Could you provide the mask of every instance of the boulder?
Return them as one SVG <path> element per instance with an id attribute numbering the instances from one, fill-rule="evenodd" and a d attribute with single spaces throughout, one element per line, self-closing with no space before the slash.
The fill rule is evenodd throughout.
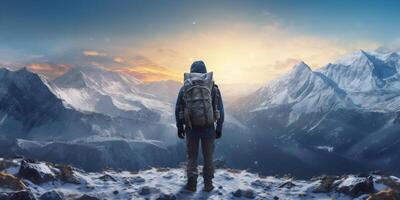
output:
<path id="1" fill-rule="evenodd" d="M 63 200 L 63 199 L 62 195 L 57 191 L 53 190 L 51 191 L 49 191 L 43 194 L 39 197 L 39 200 Z"/>
<path id="2" fill-rule="evenodd" d="M 144 195 L 142 196 L 146 195 L 149 195 L 151 192 L 151 188 L 148 186 L 144 186 L 140 188 L 139 191 L 139 195 Z"/>
<path id="3" fill-rule="evenodd" d="M 238 189 L 232 193 L 234 197 L 238 197 L 238 198 L 242 197 L 242 195 L 243 191 L 240 189 Z"/>
<path id="4" fill-rule="evenodd" d="M 256 180 L 252 182 L 251 181 L 251 186 L 258 188 L 260 188 L 269 189 L 270 187 L 265 181 L 258 179 Z"/>
<path id="5" fill-rule="evenodd" d="M 60 180 L 67 183 L 76 184 L 80 184 L 80 180 L 79 179 L 76 175 L 72 167 L 68 165 L 57 165 L 56 168 L 59 169 L 60 173 Z"/>
<path id="6" fill-rule="evenodd" d="M 51 168 L 45 163 L 40 163 L 30 160 L 22 160 L 21 163 L 20 169 L 18 173 L 19 176 L 23 178 L 31 181 L 36 184 L 38 184 L 56 180 L 56 177 L 55 170 Z"/>
<path id="7" fill-rule="evenodd" d="M 30 191 L 26 190 L 24 190 L 16 192 L 8 193 L 6 198 L 3 200 L 38 200 L 35 197 Z"/>
<path id="8" fill-rule="evenodd" d="M 400 199 L 400 195 L 394 190 L 389 188 L 390 189 L 383 190 L 374 194 L 370 195 L 367 199 L 368 200 L 396 200 Z"/>
<path id="9" fill-rule="evenodd" d="M 378 183 L 384 184 L 385 185 L 389 187 L 390 188 L 391 188 L 397 192 L 400 192 L 400 183 L 396 180 L 390 177 L 383 177 L 375 181 Z"/>
<path id="10" fill-rule="evenodd" d="M 369 194 L 374 192 L 374 188 L 373 179 L 372 177 L 360 177 L 350 176 L 346 178 L 337 186 L 336 191 L 348 195 L 352 197 L 357 197 L 363 194 Z"/>
<path id="11" fill-rule="evenodd" d="M 340 178 L 337 176 L 322 176 L 315 179 L 313 180 L 319 180 L 318 184 L 315 187 L 312 191 L 312 192 L 317 193 L 328 193 L 332 191 L 333 189 L 333 183 Z"/>
<path id="12" fill-rule="evenodd" d="M 290 181 L 288 181 L 284 183 L 279 186 L 279 188 L 288 188 L 289 189 L 296 186 L 295 184 Z"/>
<path id="13" fill-rule="evenodd" d="M 22 190 L 26 189 L 26 187 L 24 183 L 18 178 L 10 174 L 5 173 L 1 172 L 0 173 L 0 188 L 7 188 L 13 190 Z"/>
<path id="14" fill-rule="evenodd" d="M 117 180 L 115 178 L 108 174 L 105 174 L 102 176 L 98 178 L 104 181 L 109 181 L 116 182 Z"/>
<path id="15" fill-rule="evenodd" d="M 255 193 L 252 189 L 248 189 L 243 191 L 243 195 L 245 198 L 254 199 L 255 197 Z"/>

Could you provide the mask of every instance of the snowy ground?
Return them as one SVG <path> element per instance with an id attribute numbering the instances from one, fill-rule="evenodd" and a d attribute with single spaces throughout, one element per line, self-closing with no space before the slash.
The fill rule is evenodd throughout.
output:
<path id="1" fill-rule="evenodd" d="M 184 189 L 185 179 L 183 168 L 167 169 L 169 168 L 154 168 L 148 170 L 133 172 L 124 171 L 120 172 L 112 171 L 105 171 L 101 173 L 87 173 L 78 169 L 73 169 L 73 175 L 80 183 L 66 183 L 58 179 L 42 183 L 35 184 L 31 181 L 27 177 L 23 178 L 23 182 L 36 198 L 49 191 L 57 191 L 65 199 L 76 199 L 80 197 L 84 194 L 101 199 L 209 199 L 310 199 L 335 199 L 339 200 L 352 199 L 352 197 L 345 195 L 334 190 L 326 193 L 314 193 L 316 187 L 320 186 L 321 180 L 295 180 L 291 178 L 280 177 L 280 178 L 268 176 L 266 177 L 244 171 L 229 169 L 217 169 L 214 181 L 215 185 L 215 189 L 209 193 L 202 191 L 202 178 L 199 178 L 198 191 L 194 193 L 189 192 Z M 41 177 L 45 177 L 45 173 L 55 177 L 59 170 L 54 164 L 40 162 L 29 165 L 39 172 Z M 343 176 L 336 181 L 337 185 L 346 186 L 350 186 L 366 178 L 359 178 L 350 174 L 349 176 Z M 14 160 L 12 164 L 1 171 L 6 173 L 13 174 L 18 177 L 20 168 L 20 160 Z M 376 183 L 383 176 L 374 175 L 374 187 L 376 191 L 386 189 L 387 185 Z M 0 182 L 0 194 L 12 191 L 3 187 Z M 365 194 L 353 199 L 365 199 L 369 194 Z M 400 184 L 399 178 L 391 177 L 398 184 Z M 0 163 L 6 161 L 0 159 Z"/>

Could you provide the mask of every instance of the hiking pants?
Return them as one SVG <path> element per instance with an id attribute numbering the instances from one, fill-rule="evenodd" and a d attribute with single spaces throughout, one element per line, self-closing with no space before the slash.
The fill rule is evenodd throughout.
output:
<path id="1" fill-rule="evenodd" d="M 197 164 L 198 158 L 199 144 L 201 144 L 202 153 L 204 161 L 203 174 L 204 181 L 205 180 L 210 180 L 214 178 L 213 154 L 214 150 L 214 143 L 215 137 L 204 138 L 196 137 L 192 137 L 188 136 L 187 138 L 186 136 L 187 148 L 187 178 L 189 179 L 193 178 L 197 180 L 198 174 L 198 162 Z"/>

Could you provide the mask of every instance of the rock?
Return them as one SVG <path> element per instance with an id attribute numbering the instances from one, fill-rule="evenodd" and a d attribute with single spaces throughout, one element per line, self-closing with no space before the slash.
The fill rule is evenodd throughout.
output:
<path id="1" fill-rule="evenodd" d="M 26 187 L 24 183 L 18 178 L 10 174 L 5 173 L 1 172 L 0 173 L 0 187 L 5 188 L 7 188 L 13 190 L 22 190 L 26 189 Z"/>
<path id="2" fill-rule="evenodd" d="M 392 189 L 388 189 L 381 191 L 371 195 L 366 199 L 368 200 L 396 200 L 400 199 L 400 195 L 395 191 Z"/>
<path id="3" fill-rule="evenodd" d="M 111 181 L 116 182 L 117 180 L 115 178 L 108 174 L 105 174 L 102 176 L 98 178 L 104 181 Z"/>
<path id="4" fill-rule="evenodd" d="M 23 190 L 21 191 L 10 193 L 8 195 L 7 200 L 36 200 L 35 196 L 29 191 L 27 190 Z"/>
<path id="5" fill-rule="evenodd" d="M 131 184 L 132 183 L 144 183 L 145 181 L 145 179 L 140 176 L 136 176 L 130 179 Z"/>
<path id="6" fill-rule="evenodd" d="M 167 194 L 164 193 L 160 194 L 160 196 L 155 199 L 157 200 L 175 200 L 177 199 L 175 195 L 173 194 Z"/>
<path id="7" fill-rule="evenodd" d="M 43 194 L 39 197 L 39 200 L 63 200 L 63 199 L 62 195 L 57 191 L 53 190 L 48 192 L 47 192 Z"/>
<path id="8" fill-rule="evenodd" d="M 72 167 L 68 165 L 57 165 L 56 168 L 58 168 L 60 171 L 60 180 L 62 180 L 64 182 L 74 184 L 80 184 L 80 181 L 78 177 L 76 176 Z"/>
<path id="9" fill-rule="evenodd" d="M 149 195 L 151 192 L 151 188 L 148 186 L 144 186 L 140 188 L 139 191 L 139 195 Z"/>
<path id="10" fill-rule="evenodd" d="M 119 194 L 119 192 L 120 191 L 116 190 L 114 191 L 113 192 L 114 196 L 115 195 Z"/>
<path id="11" fill-rule="evenodd" d="M 350 176 L 345 179 L 337 186 L 336 191 L 348 195 L 352 197 L 357 197 L 363 194 L 367 194 L 372 193 L 374 192 L 374 188 L 373 181 L 372 177 L 358 177 Z"/>
<path id="12" fill-rule="evenodd" d="M 288 188 L 289 189 L 296 186 L 295 184 L 290 181 L 288 181 L 284 183 L 279 186 L 279 188 Z"/>
<path id="13" fill-rule="evenodd" d="M 312 191 L 312 192 L 317 193 L 328 193 L 332 191 L 333 189 L 333 183 L 340 178 L 337 176 L 322 176 L 317 178 L 317 180 L 319 180 L 319 182 L 316 186 Z"/>
<path id="14" fill-rule="evenodd" d="M 258 188 L 265 188 L 269 189 L 270 187 L 266 182 L 258 179 L 256 180 L 252 182 L 251 181 L 251 186 Z"/>
<path id="15" fill-rule="evenodd" d="M 250 198 L 251 199 L 255 198 L 255 194 L 253 190 L 252 189 L 248 189 L 243 191 L 243 196 L 246 198 Z"/>
<path id="16" fill-rule="evenodd" d="M 74 200 L 101 200 L 99 198 L 91 196 L 85 194 L 80 197 Z"/>
<path id="17" fill-rule="evenodd" d="M 275 200 L 279 200 L 279 197 L 275 196 L 272 198 Z"/>
<path id="18" fill-rule="evenodd" d="M 43 163 L 38 163 L 34 161 L 30 160 L 22 160 L 21 163 L 20 169 L 18 173 L 19 176 L 23 178 L 31 181 L 36 184 L 38 184 L 56 180 L 56 175 L 54 172 L 47 164 Z"/>
<path id="19" fill-rule="evenodd" d="M 397 192 L 400 192 L 400 183 L 398 181 L 393 179 L 394 178 L 389 177 L 386 177 L 376 180 L 377 183 L 380 183 L 385 185 L 393 189 Z"/>
<path id="20" fill-rule="evenodd" d="M 236 191 L 232 193 L 233 195 L 234 196 L 239 198 L 242 197 L 242 193 L 243 193 L 241 189 L 237 189 Z"/>
<path id="21" fill-rule="evenodd" d="M 160 172 L 166 172 L 171 170 L 168 168 L 164 168 L 160 167 L 155 169 L 157 170 L 155 171 Z"/>

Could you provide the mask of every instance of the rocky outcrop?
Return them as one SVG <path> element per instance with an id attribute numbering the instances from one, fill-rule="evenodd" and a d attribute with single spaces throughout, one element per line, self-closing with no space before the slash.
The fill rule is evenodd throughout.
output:
<path id="1" fill-rule="evenodd" d="M 39 200 L 62 200 L 65 199 L 61 196 L 63 195 L 58 192 L 59 191 L 53 190 L 52 190 L 47 192 L 46 192 L 39 197 Z"/>
<path id="2" fill-rule="evenodd" d="M 57 171 L 52 168 L 51 168 L 45 163 L 41 163 L 31 160 L 22 160 L 21 163 L 20 169 L 17 175 L 32 182 L 38 184 L 56 180 L 57 174 L 56 176 Z"/>
<path id="3" fill-rule="evenodd" d="M 0 173 L 0 188 L 7 188 L 13 190 L 22 190 L 26 189 L 26 187 L 24 183 L 18 178 L 10 174 L 5 173 L 1 172 Z"/>
<path id="4" fill-rule="evenodd" d="M 213 180 L 215 188 L 211 193 L 200 191 L 193 193 L 184 190 L 186 179 L 182 168 L 154 168 L 136 172 L 108 170 L 100 173 L 98 172 L 88 173 L 82 170 L 68 166 L 36 161 L 18 159 L 12 162 L 20 163 L 18 167 L 12 166 L 0 173 L 0 191 L 11 191 L 10 188 L 16 191 L 0 193 L 0 200 L 65 200 L 69 199 L 80 200 L 121 199 L 151 199 L 164 200 L 187 199 L 224 199 L 228 198 L 257 199 L 329 199 L 333 196 L 339 196 L 349 200 L 353 198 L 375 200 L 387 200 L 398 199 L 400 179 L 389 175 L 364 174 L 337 176 L 322 176 L 306 180 L 298 180 L 292 177 L 260 176 L 243 170 L 217 169 Z M 202 184 L 201 179 L 199 185 Z"/>
<path id="5" fill-rule="evenodd" d="M 72 167 L 68 165 L 56 165 L 56 168 L 59 169 L 60 173 L 59 175 L 61 180 L 64 182 L 74 184 L 80 184 L 80 180 L 79 179 L 76 175 L 74 171 L 73 167 Z"/>
<path id="6" fill-rule="evenodd" d="M 26 190 L 22 190 L 20 191 L 8 193 L 5 193 L 1 194 L 0 192 L 0 200 L 37 200 L 34 195 L 30 191 Z"/>
<path id="7" fill-rule="evenodd" d="M 368 200 L 396 200 L 400 199 L 400 196 L 395 190 L 391 189 L 385 189 L 387 190 L 380 191 L 374 194 L 370 195 L 367 199 Z"/>
<path id="8" fill-rule="evenodd" d="M 362 177 L 348 176 L 348 177 L 344 179 L 337 182 L 339 184 L 336 188 L 336 191 L 348 195 L 352 197 L 357 197 L 363 194 L 370 194 L 374 192 L 374 188 L 373 179 L 372 177 Z"/>
<path id="9" fill-rule="evenodd" d="M 313 180 L 319 181 L 318 183 L 313 190 L 314 193 L 327 193 L 332 191 L 333 189 L 333 185 L 334 181 L 338 180 L 341 177 L 335 176 L 328 176 L 324 175 L 324 176 L 317 177 L 312 179 Z"/>

